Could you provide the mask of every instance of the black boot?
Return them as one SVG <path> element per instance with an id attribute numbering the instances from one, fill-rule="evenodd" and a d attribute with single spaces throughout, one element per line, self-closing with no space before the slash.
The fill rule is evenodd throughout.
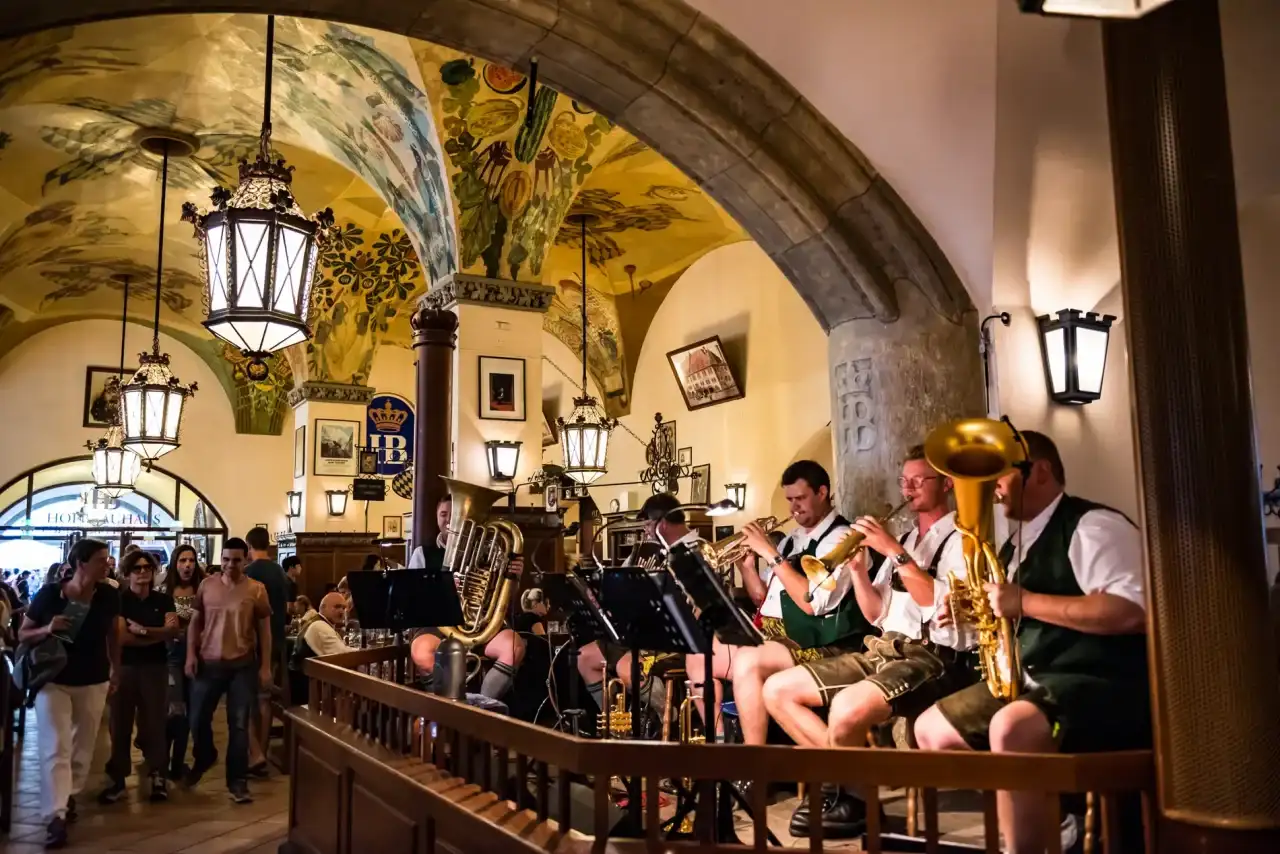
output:
<path id="1" fill-rule="evenodd" d="M 866 805 L 860 798 L 831 784 L 824 784 L 822 791 L 823 839 L 843 839 L 855 837 L 863 833 L 866 825 Z M 798 806 L 793 814 L 789 827 L 790 834 L 795 837 L 809 837 L 811 815 L 807 796 Z"/>

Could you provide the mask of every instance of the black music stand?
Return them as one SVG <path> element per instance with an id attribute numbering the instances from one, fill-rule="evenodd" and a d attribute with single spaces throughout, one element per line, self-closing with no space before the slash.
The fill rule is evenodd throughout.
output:
<path id="1" fill-rule="evenodd" d="M 443 625 L 450 626 L 460 624 L 462 617 L 461 606 L 450 574 L 437 570 L 400 570 L 357 571 L 347 574 L 348 587 L 362 628 L 383 629 L 394 631 L 396 646 L 403 646 L 405 630 Z M 401 658 L 397 660 L 395 678 L 398 683 L 407 682 Z"/>
<path id="2" fill-rule="evenodd" d="M 565 603 L 570 632 L 568 651 L 570 679 L 569 692 L 569 708 L 562 711 L 556 727 L 566 718 L 570 719 L 572 735 L 580 736 L 580 717 L 587 712 L 579 706 L 577 683 L 577 663 L 580 646 L 593 641 L 601 643 L 619 643 L 621 639 L 618 630 L 609 616 L 602 608 L 597 597 L 584 578 L 571 569 L 563 575 L 549 575 L 543 578 L 543 587 L 552 603 Z M 548 690 L 552 689 L 548 675 Z"/>

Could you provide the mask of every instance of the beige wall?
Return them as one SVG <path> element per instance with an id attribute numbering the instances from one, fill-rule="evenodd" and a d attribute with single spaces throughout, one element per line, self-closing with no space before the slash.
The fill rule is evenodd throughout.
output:
<path id="1" fill-rule="evenodd" d="M 119 364 L 120 324 L 107 321 L 87 320 L 56 326 L 37 334 L 0 360 L 0 395 L 4 416 L 0 428 L 0 484 L 43 462 L 85 454 L 84 442 L 100 438 L 102 430 L 81 428 L 86 366 Z M 285 529 L 286 493 L 291 487 L 292 436 L 255 436 L 236 434 L 231 405 L 213 373 L 197 355 L 178 341 L 161 335 L 161 350 L 170 354 L 173 371 L 183 383 L 197 382 L 200 389 L 188 403 L 182 429 L 182 446 L 161 459 L 159 465 L 185 479 L 206 496 L 222 516 L 233 535 L 242 535 L 254 524 L 265 521 L 274 532 Z M 130 366 L 136 366 L 136 354 L 150 345 L 150 331 L 131 323 L 126 351 Z"/>

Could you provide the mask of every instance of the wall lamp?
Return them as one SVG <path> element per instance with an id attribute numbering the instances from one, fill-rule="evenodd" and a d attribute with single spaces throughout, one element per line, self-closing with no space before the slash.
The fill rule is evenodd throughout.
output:
<path id="1" fill-rule="evenodd" d="M 746 493 L 746 483 L 730 483 L 725 485 L 729 502 L 731 500 L 739 511 L 745 509 Z"/>
<path id="2" fill-rule="evenodd" d="M 1099 399 L 1101 395 L 1110 330 L 1115 317 L 1092 312 L 1084 313 L 1074 309 L 1057 311 L 1057 316 L 1044 315 L 1037 317 L 1046 380 L 1051 400 L 1061 404 L 1086 404 Z"/>
<path id="3" fill-rule="evenodd" d="M 1101 18 L 1138 18 L 1166 4 L 1170 0 L 1018 0 L 1020 10 L 1025 13 L 1048 15 Z"/>
<path id="4" fill-rule="evenodd" d="M 507 441 L 491 440 L 484 443 L 485 447 L 489 473 L 491 480 L 509 482 L 514 480 L 517 470 L 522 441 Z"/>
<path id="5" fill-rule="evenodd" d="M 289 518 L 299 518 L 302 514 L 302 493 L 299 491 L 287 491 L 288 511 Z"/>
<path id="6" fill-rule="evenodd" d="M 329 515 L 335 517 L 344 516 L 348 505 L 349 492 L 346 488 L 342 490 L 326 490 L 326 498 Z"/>

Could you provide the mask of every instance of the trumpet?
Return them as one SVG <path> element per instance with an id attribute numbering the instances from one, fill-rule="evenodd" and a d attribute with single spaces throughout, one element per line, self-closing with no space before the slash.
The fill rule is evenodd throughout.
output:
<path id="1" fill-rule="evenodd" d="M 699 548 L 705 561 L 721 575 L 728 572 L 751 551 L 745 540 L 745 536 L 741 531 L 712 543 L 700 543 Z M 780 529 L 794 520 L 791 516 L 779 521 L 775 515 L 754 520 L 767 534 Z"/>
<path id="2" fill-rule="evenodd" d="M 835 572 L 842 565 L 860 548 L 866 536 L 855 530 L 828 553 L 820 557 L 806 556 L 801 557 L 801 567 L 810 582 L 820 585 L 826 582 Z M 877 520 L 882 525 L 903 510 L 910 502 L 908 497 Z"/>
<path id="3" fill-rule="evenodd" d="M 694 694 L 694 687 L 692 681 L 686 681 L 686 696 L 679 708 L 680 740 L 681 744 L 705 744 L 706 739 L 705 735 L 694 735 L 694 726 L 693 719 L 696 712 L 696 702 L 697 698 Z M 686 814 L 679 828 L 679 832 L 683 834 L 691 834 L 694 830 L 692 817 Z M 686 792 L 692 788 L 692 779 L 684 778 L 681 783 Z"/>
<path id="4" fill-rule="evenodd" d="M 615 678 L 607 681 L 603 695 L 603 708 L 599 714 L 598 729 L 601 738 L 627 738 L 631 736 L 632 723 L 631 714 L 626 708 L 626 693 L 625 686 L 621 679 Z M 613 691 L 615 686 L 619 689 L 615 697 Z"/>

